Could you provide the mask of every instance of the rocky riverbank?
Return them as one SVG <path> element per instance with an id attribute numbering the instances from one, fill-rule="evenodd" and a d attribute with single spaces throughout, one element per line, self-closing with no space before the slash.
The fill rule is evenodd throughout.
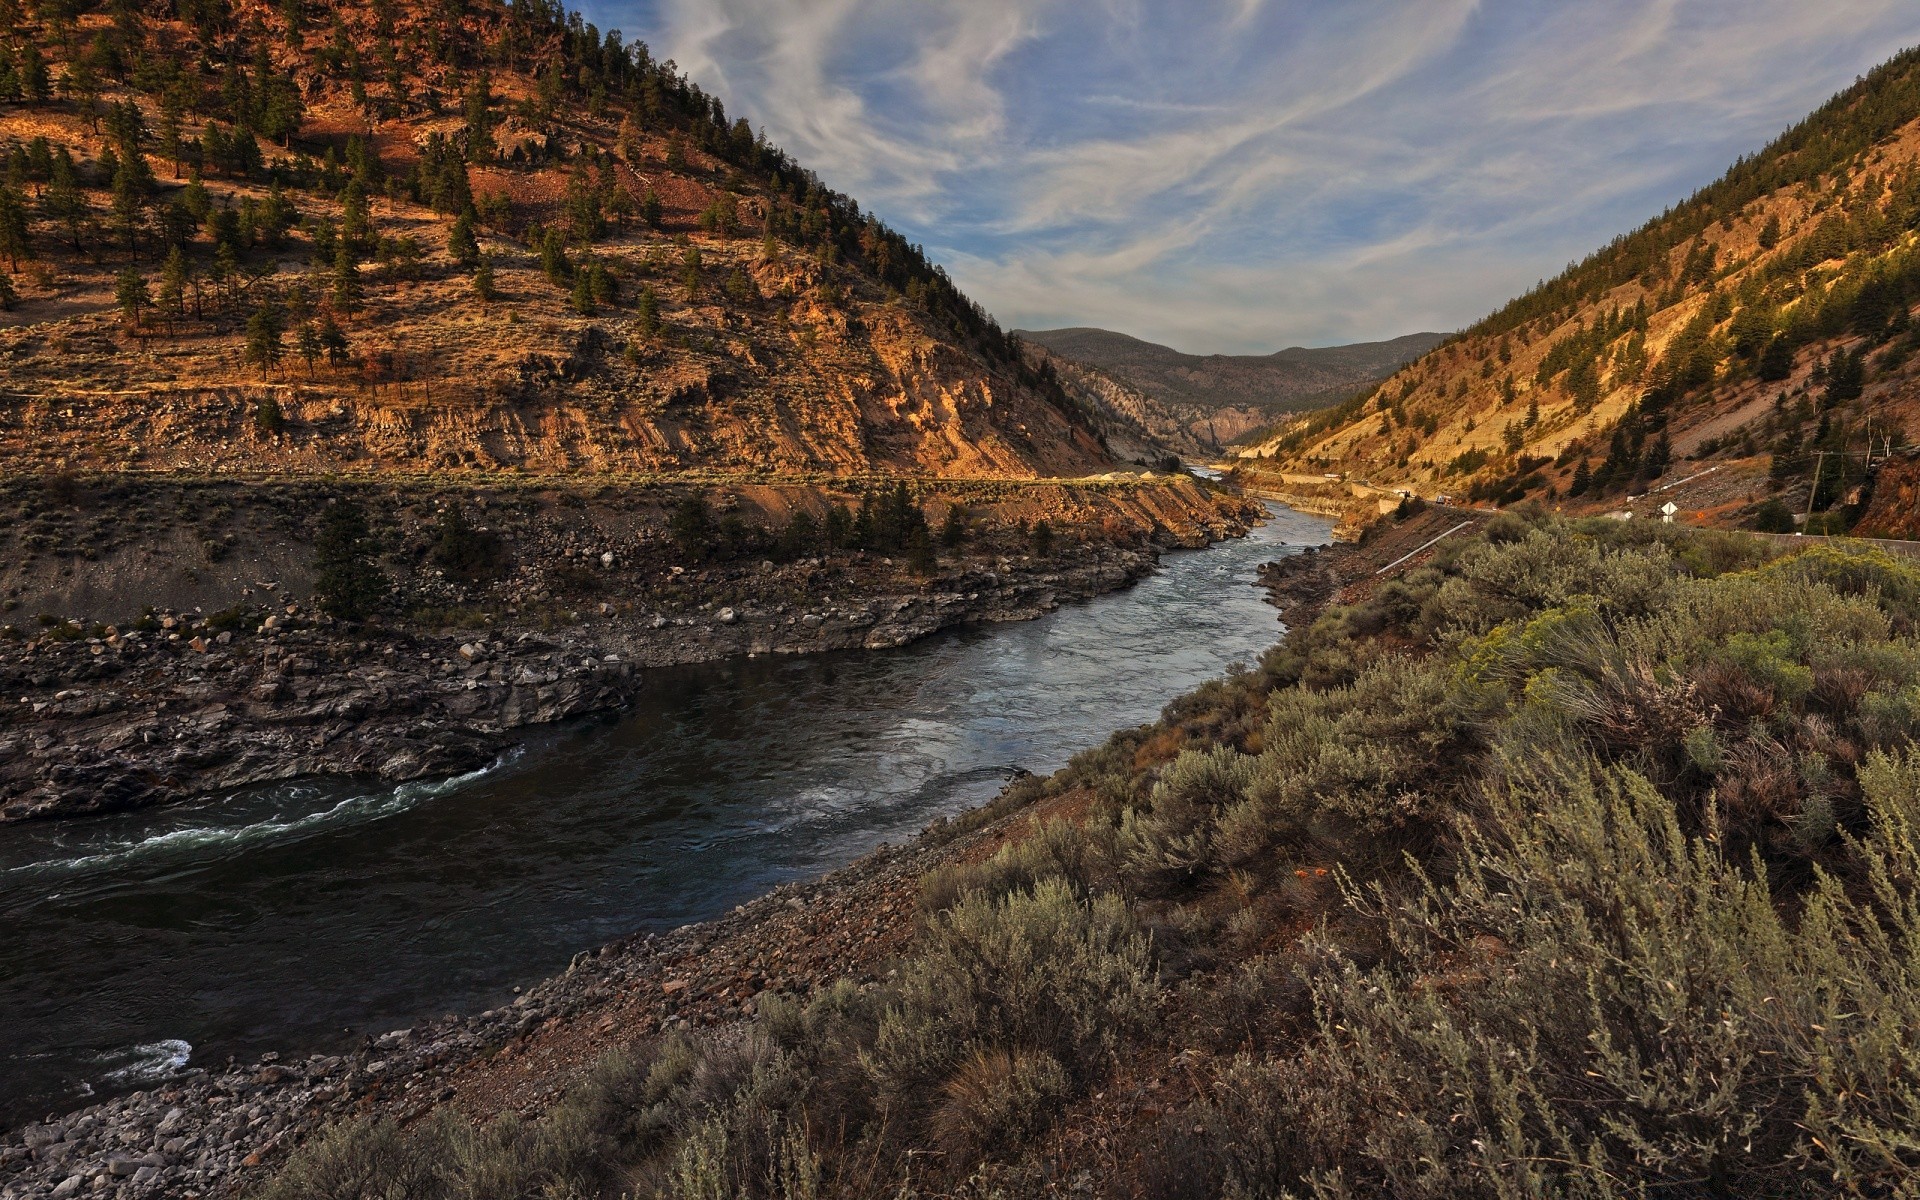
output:
<path id="1" fill-rule="evenodd" d="M 129 1200 L 238 1196 L 259 1183 L 300 1138 L 332 1121 L 361 1112 L 414 1120 L 442 1103 L 476 1114 L 539 1112 L 596 1057 L 676 1031 L 697 1032 L 736 1023 L 767 993 L 802 993 L 835 979 L 870 980 L 904 945 L 915 927 L 919 879 L 941 864 L 988 852 L 1016 822 L 1041 819 L 1037 811 L 1018 809 L 973 833 L 924 835 L 905 847 L 882 849 L 821 879 L 781 887 L 717 920 L 626 940 L 578 956 L 566 972 L 529 988 L 501 1007 L 364 1038 L 357 1044 L 295 1060 L 268 1053 L 255 1062 L 185 1069 L 162 1084 L 0 1135 L 0 1200 L 82 1196 Z"/>
<path id="2" fill-rule="evenodd" d="M 717 660 L 735 655 L 897 647 L 950 626 L 1029 619 L 1067 602 L 1124 587 L 1153 569 L 1159 548 L 1082 544 L 1047 557 L 974 557 L 921 581 L 885 559 L 862 555 L 840 562 L 759 563 L 687 576 L 684 595 L 714 597 L 681 607 L 651 609 L 605 602 L 557 627 L 502 625 L 481 631 L 442 633 L 345 627 L 291 603 L 237 620 L 232 614 L 155 613 L 128 627 L 57 625 L 0 651 L 0 820 L 69 816 L 133 808 L 259 782 L 312 775 L 351 775 L 393 781 L 459 772 L 490 762 L 515 731 L 621 707 L 647 686 L 647 667 Z"/>

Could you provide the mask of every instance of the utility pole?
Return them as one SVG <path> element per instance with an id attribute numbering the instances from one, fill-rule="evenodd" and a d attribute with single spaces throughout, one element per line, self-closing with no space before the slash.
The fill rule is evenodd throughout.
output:
<path id="1" fill-rule="evenodd" d="M 1824 460 L 1824 451 L 1816 451 L 1816 468 L 1809 499 L 1805 522 L 1802 527 L 1802 534 L 1810 526 L 1811 518 L 1817 498 L 1817 494 Z"/>

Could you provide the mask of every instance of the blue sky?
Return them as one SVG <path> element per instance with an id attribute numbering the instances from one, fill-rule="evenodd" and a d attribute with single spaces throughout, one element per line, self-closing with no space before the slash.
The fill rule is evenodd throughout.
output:
<path id="1" fill-rule="evenodd" d="M 1907 0 L 712 0 L 614 0 L 583 5 L 587 18 L 644 40 L 804 162 L 925 248 L 1008 326 L 1100 325 L 1196 352 L 1259 352 L 1458 328 L 1702 185 L 1897 50 L 1920 41 L 1920 5 Z"/>

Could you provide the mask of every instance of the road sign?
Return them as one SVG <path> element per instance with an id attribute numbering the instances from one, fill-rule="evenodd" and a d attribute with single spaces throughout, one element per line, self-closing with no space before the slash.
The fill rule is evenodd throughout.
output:
<path id="1" fill-rule="evenodd" d="M 1675 515 L 1679 510 L 1678 506 L 1673 502 L 1669 501 L 1661 507 L 1660 511 L 1663 517 L 1663 522 L 1668 523 L 1672 523 Z"/>

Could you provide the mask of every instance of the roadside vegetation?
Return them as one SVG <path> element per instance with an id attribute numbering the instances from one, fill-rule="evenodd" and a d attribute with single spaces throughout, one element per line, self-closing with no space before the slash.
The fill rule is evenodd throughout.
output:
<path id="1" fill-rule="evenodd" d="M 542 1117 L 477 1124 L 448 1112 L 406 1130 L 367 1120 L 310 1140 L 263 1196 L 1022 1196 L 1065 1181 L 1106 1196 L 1899 1195 L 1920 1163 L 1912 1080 L 1920 1015 L 1920 753 L 1920 567 L 1826 547 L 1795 555 L 1742 535 L 1508 513 L 1423 566 L 1294 632 L 1260 662 L 1172 703 L 1164 714 L 929 837 L 949 837 L 1014 816 L 1000 850 L 925 878 L 918 941 L 886 979 L 767 1001 L 749 1028 L 719 1039 L 675 1035 L 640 1055 L 610 1057 Z"/>

